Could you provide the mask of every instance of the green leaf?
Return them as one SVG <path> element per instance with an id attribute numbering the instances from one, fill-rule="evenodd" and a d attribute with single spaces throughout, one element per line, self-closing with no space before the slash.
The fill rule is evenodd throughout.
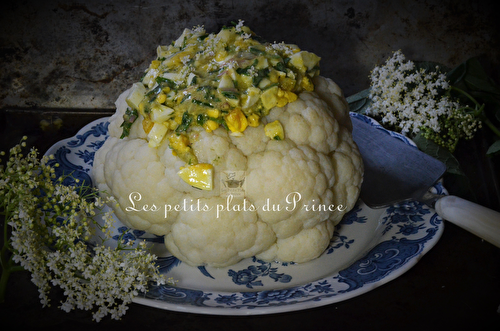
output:
<path id="1" fill-rule="evenodd" d="M 461 82 L 463 79 L 467 71 L 466 68 L 466 64 L 462 63 L 447 73 L 447 79 L 450 83 L 450 84 L 458 86 L 459 82 Z"/>
<path id="2" fill-rule="evenodd" d="M 192 103 L 193 103 L 197 105 L 206 107 L 210 108 L 214 108 L 215 107 L 211 104 L 207 102 L 202 101 L 194 99 L 192 99 Z"/>
<path id="3" fill-rule="evenodd" d="M 130 132 L 131 127 L 138 117 L 139 114 L 138 114 L 137 110 L 129 108 L 127 108 L 125 113 L 123 116 L 123 121 L 121 125 L 122 129 L 122 134 L 120 138 L 121 139 L 122 139 L 128 136 Z"/>
<path id="4" fill-rule="evenodd" d="M 484 122 L 487 121 L 489 128 L 500 137 L 498 133 L 500 126 L 500 88 L 488 75 L 482 66 L 478 58 L 474 57 L 467 60 L 448 73 L 448 78 L 453 86 L 465 92 L 474 98 L 477 104 L 473 104 L 472 100 L 457 92 L 451 93 L 457 96 L 465 103 L 477 109 L 483 105 L 483 113 L 478 115 Z"/>
<path id="5" fill-rule="evenodd" d="M 448 78 L 451 84 L 460 88 L 467 92 L 478 92 L 486 94 L 490 94 L 496 97 L 500 97 L 500 89 L 488 75 L 477 58 L 470 58 L 448 73 Z"/>
<path id="6" fill-rule="evenodd" d="M 486 154 L 491 156 L 497 153 L 500 153 L 500 140 L 496 140 L 492 145 L 491 144 L 486 153 Z"/>
<path id="7" fill-rule="evenodd" d="M 182 132 L 186 132 L 189 127 L 190 126 L 193 119 L 191 115 L 186 111 L 183 115 L 181 124 L 177 127 L 175 131 L 178 133 Z"/>
<path id="8" fill-rule="evenodd" d="M 254 54 L 255 55 L 265 55 L 266 53 L 265 51 L 260 49 L 256 47 L 250 47 L 249 49 L 250 53 Z"/>
<path id="9" fill-rule="evenodd" d="M 485 71 L 481 64 L 477 58 L 472 58 L 466 61 L 467 69 L 467 73 L 466 80 L 470 85 L 471 90 L 473 87 L 478 90 L 495 94 L 500 94 L 500 90 L 498 87 Z"/>
<path id="10" fill-rule="evenodd" d="M 462 171 L 458 161 L 453 155 L 450 151 L 445 148 L 440 146 L 434 142 L 424 137 L 420 134 L 418 134 L 412 139 L 420 150 L 429 155 L 439 160 L 444 163 L 447 167 L 447 172 L 452 174 L 459 175 L 465 175 Z"/>
<path id="11" fill-rule="evenodd" d="M 358 101 L 362 99 L 368 98 L 370 93 L 370 89 L 368 88 L 346 98 L 347 102 L 349 103 Z"/>
<path id="12" fill-rule="evenodd" d="M 164 84 L 172 89 L 176 89 L 177 88 L 177 84 L 173 81 L 170 79 L 160 76 L 159 76 L 154 80 L 160 85 L 162 85 L 163 82 Z"/>
<path id="13" fill-rule="evenodd" d="M 273 67 L 277 70 L 282 72 L 286 72 L 286 67 L 284 63 L 284 62 L 279 61 L 281 62 L 279 62 Z"/>
<path id="14" fill-rule="evenodd" d="M 349 105 L 350 111 L 362 114 L 366 114 L 366 109 L 371 105 L 371 101 L 369 97 L 370 91 L 370 89 L 366 89 L 364 90 L 359 92 L 353 95 L 346 98 L 347 101 Z"/>
<path id="15" fill-rule="evenodd" d="M 196 119 L 196 121 L 198 125 L 203 126 L 203 125 L 208 119 L 208 115 L 204 114 L 199 114 Z"/>
<path id="16" fill-rule="evenodd" d="M 494 95 L 500 96 L 500 90 L 493 84 L 490 81 L 478 76 L 473 75 L 469 75 L 465 77 L 465 81 L 470 90 L 476 91 L 480 91 L 493 94 Z"/>
<path id="17" fill-rule="evenodd" d="M 239 93 L 234 91 L 222 91 L 221 94 L 225 97 L 229 99 L 239 99 Z"/>

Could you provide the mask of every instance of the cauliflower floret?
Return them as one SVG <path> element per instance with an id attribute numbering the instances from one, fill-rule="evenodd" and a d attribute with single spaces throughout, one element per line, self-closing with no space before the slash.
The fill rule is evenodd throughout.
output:
<path id="1" fill-rule="evenodd" d="M 228 211 L 227 206 L 227 200 L 220 197 L 198 199 L 201 206 L 224 206 L 224 211 L 216 208 L 204 212 L 201 208 L 181 214 L 165 239 L 167 248 L 171 253 L 189 264 L 194 266 L 208 264 L 215 267 L 220 267 L 233 264 L 244 258 L 251 257 L 263 251 L 275 242 L 275 234 L 269 225 L 258 219 L 256 212 L 251 210 L 243 210 L 243 201 L 232 201 Z M 240 211 L 236 210 L 236 206 L 240 206 Z"/>
<path id="2" fill-rule="evenodd" d="M 324 221 L 312 228 L 305 229 L 291 237 L 283 239 L 279 239 L 266 251 L 258 255 L 259 258 L 268 261 L 293 261 L 297 263 L 306 262 L 318 257 L 324 252 L 325 248 L 329 243 L 334 231 L 334 227 L 333 223 L 329 221 Z"/>
<path id="3" fill-rule="evenodd" d="M 320 76 L 315 76 L 313 80 L 315 88 L 315 92 L 321 99 L 327 103 L 330 109 L 333 113 L 335 118 L 340 125 L 346 128 L 350 131 L 352 131 L 352 123 L 349 116 L 349 112 L 344 110 L 349 108 L 348 104 L 344 96 L 343 92 L 337 84 L 330 79 Z"/>
<path id="4" fill-rule="evenodd" d="M 270 141 L 266 150 L 262 153 L 255 154 L 248 157 L 248 164 L 246 193 L 249 199 L 257 205 L 264 206 L 257 211 L 261 219 L 272 225 L 278 238 L 286 238 L 297 233 L 304 227 L 311 227 L 328 218 L 329 212 L 308 212 L 302 205 L 324 204 L 330 205 L 332 201 L 331 192 L 327 192 L 327 179 L 321 171 L 320 157 L 315 153 L 304 153 L 311 148 L 303 145 L 302 149 L 295 146 L 289 141 Z"/>
<path id="5" fill-rule="evenodd" d="M 123 140 L 110 136 L 96 155 L 94 160 L 93 175 L 98 189 L 103 192 L 111 192 L 122 208 L 115 208 L 116 215 L 123 223 L 135 229 L 142 230 L 158 235 L 164 235 L 169 233 L 171 225 L 177 215 L 175 210 L 166 218 L 163 208 L 167 200 L 171 204 L 178 204 L 183 194 L 168 184 L 171 177 L 176 179 L 177 175 L 166 172 L 156 150 L 149 147 L 147 141 L 140 139 Z M 142 207 L 147 204 L 149 212 L 141 212 Z"/>
<path id="6" fill-rule="evenodd" d="M 333 81 L 318 76 L 313 81 L 317 88 L 312 92 L 302 91 L 296 100 L 281 107 L 271 108 L 269 115 L 260 119 L 260 125 L 247 129 L 236 137 L 221 126 L 209 133 L 200 126 L 193 126 L 188 133 L 193 152 L 199 162 L 212 164 L 214 182 L 212 191 L 195 189 L 176 174 L 185 163 L 169 148 L 167 139 L 157 148 L 150 147 L 140 121 L 133 123 L 128 137 L 120 140 L 122 119 L 127 107 L 124 100 L 125 93 L 117 99 L 117 113 L 110 118 L 109 138 L 97 152 L 94 162 L 93 176 L 98 188 L 118 198 L 119 206 L 112 206 L 123 223 L 133 228 L 164 236 L 166 247 L 175 256 L 193 266 L 205 265 L 220 267 L 231 265 L 246 257 L 255 256 L 268 261 L 303 262 L 316 258 L 327 248 L 335 227 L 346 212 L 352 209 L 358 198 L 363 174 L 362 158 L 351 136 L 352 128 L 346 103 L 341 91 Z M 227 210 L 229 198 L 220 194 L 224 171 L 244 171 L 244 196 L 231 201 L 231 207 L 246 200 L 247 204 L 254 207 L 246 210 Z M 265 135 L 264 124 L 278 120 L 284 128 L 284 140 L 274 140 Z M 161 211 L 134 211 L 130 209 L 133 202 L 136 209 L 144 205 L 160 207 Z M 174 206 L 185 206 L 186 200 L 190 205 L 207 206 L 201 210 L 184 209 L 172 210 Z M 167 218 L 163 211 L 170 207 Z"/>
<path id="7" fill-rule="evenodd" d="M 329 113 L 329 109 L 322 100 L 318 98 L 316 94 L 303 92 L 299 95 L 299 99 L 292 103 L 287 104 L 284 108 L 274 108 L 270 113 L 268 117 L 268 121 L 278 120 L 283 125 L 286 137 L 297 145 L 307 145 L 319 152 L 327 154 L 331 151 L 336 149 L 338 142 L 339 123 Z"/>

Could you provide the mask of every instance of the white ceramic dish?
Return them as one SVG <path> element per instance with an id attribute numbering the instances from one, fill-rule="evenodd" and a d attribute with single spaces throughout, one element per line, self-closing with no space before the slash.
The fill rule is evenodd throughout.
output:
<path id="1" fill-rule="evenodd" d="M 197 268 L 188 266 L 166 252 L 161 237 L 149 236 L 141 231 L 128 231 L 127 236 L 148 240 L 159 256 L 159 264 L 162 272 L 179 281 L 176 286 L 151 286 L 147 292 L 134 299 L 136 303 L 173 311 L 220 315 L 254 315 L 293 311 L 331 304 L 363 294 L 398 277 L 408 270 L 437 243 L 444 229 L 443 221 L 434 211 L 417 202 L 408 202 L 377 210 L 371 209 L 359 201 L 356 207 L 348 213 L 337 227 L 329 247 L 318 259 L 302 264 L 287 264 L 269 263 L 255 259 L 247 259 L 227 268 Z M 107 137 L 107 118 L 102 118 L 85 126 L 74 137 L 60 141 L 46 152 L 55 156 L 55 161 L 59 163 L 58 174 L 72 172 L 72 177 L 91 182 L 90 173 L 95 153 L 102 145 Z M 380 125 L 368 117 L 351 113 L 383 131 Z M 116 218 L 115 231 L 117 237 L 124 231 L 125 227 Z M 394 132 L 389 132 L 394 137 L 414 146 L 412 141 Z M 446 195 L 445 189 L 439 184 L 432 189 Z"/>

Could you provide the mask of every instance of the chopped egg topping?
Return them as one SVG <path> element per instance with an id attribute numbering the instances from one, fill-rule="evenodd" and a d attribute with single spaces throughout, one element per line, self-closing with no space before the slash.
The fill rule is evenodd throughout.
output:
<path id="1" fill-rule="evenodd" d="M 170 45 L 157 47 L 157 58 L 152 61 L 141 81 L 134 83 L 126 100 L 129 107 L 124 117 L 122 138 L 127 136 L 131 126 L 141 113 L 143 120 L 142 125 L 147 136 L 149 147 L 157 147 L 166 139 L 174 153 L 190 166 L 198 164 L 196 157 L 191 149 L 188 134 L 191 126 L 202 126 L 208 133 L 222 126 L 236 136 L 242 135 L 248 126 L 255 127 L 260 124 L 260 119 L 268 115 L 271 108 L 284 106 L 297 99 L 297 94 L 304 90 L 309 91 L 315 90 L 311 78 L 319 74 L 319 57 L 312 53 L 300 50 L 296 45 L 280 43 L 261 43 L 251 30 L 240 21 L 237 25 L 224 28 L 216 34 L 208 34 L 203 27 L 185 29 L 180 37 Z M 266 133 L 271 139 L 284 140 L 284 133 L 281 124 L 272 122 L 266 126 Z M 186 168 L 180 172 L 181 178 L 193 178 L 196 168 Z M 204 180 L 207 178 L 205 172 L 213 168 L 201 166 Z"/>

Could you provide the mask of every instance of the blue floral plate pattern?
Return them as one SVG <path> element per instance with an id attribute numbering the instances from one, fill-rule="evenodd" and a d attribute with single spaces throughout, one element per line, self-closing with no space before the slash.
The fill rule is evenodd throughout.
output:
<path id="1" fill-rule="evenodd" d="M 126 228 L 119 220 L 115 219 L 115 238 L 123 237 L 130 239 L 140 238 L 149 242 L 153 250 L 159 257 L 158 262 L 161 272 L 179 281 L 176 286 L 158 286 L 151 284 L 147 292 L 135 298 L 136 303 L 173 311 L 218 315 L 248 315 L 267 314 L 299 310 L 322 306 L 345 300 L 365 293 L 398 277 L 408 270 L 437 243 L 444 229 L 444 222 L 433 210 L 418 202 L 411 201 L 380 209 L 370 209 L 361 201 L 349 212 L 337 226 L 328 248 L 318 259 L 303 264 L 266 262 L 251 257 L 227 268 L 191 267 L 172 256 L 164 249 L 163 238 Z M 78 180 L 92 184 L 91 171 L 95 152 L 101 147 L 107 137 L 108 118 L 101 118 L 83 127 L 74 137 L 60 141 L 50 148 L 46 154 L 52 154 L 59 165 L 57 175 L 72 174 L 68 181 Z M 413 142 L 400 134 L 385 130 L 373 119 L 355 113 L 351 114 L 416 148 Z M 440 194 L 448 194 L 442 185 L 438 184 L 431 189 Z"/>

